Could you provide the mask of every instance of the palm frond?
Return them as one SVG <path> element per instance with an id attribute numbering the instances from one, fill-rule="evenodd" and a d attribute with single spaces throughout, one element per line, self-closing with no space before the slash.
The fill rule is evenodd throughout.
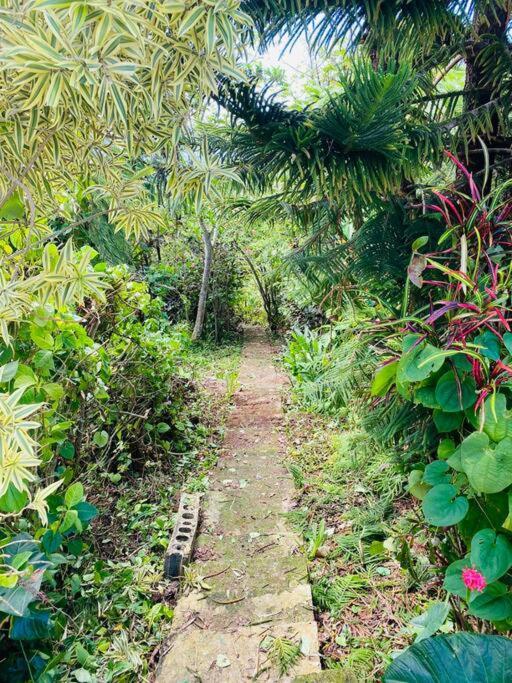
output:
<path id="1" fill-rule="evenodd" d="M 318 107 L 298 112 L 275 102 L 275 95 L 265 90 L 258 92 L 254 85 L 225 85 L 216 98 L 238 122 L 225 141 L 219 143 L 219 151 L 260 191 L 281 182 L 286 188 L 288 203 L 294 204 L 324 197 L 342 196 L 347 207 L 359 201 L 370 202 L 372 195 L 396 192 L 404 178 L 404 169 L 411 170 L 429 157 L 440 155 L 441 141 L 430 128 L 428 122 L 417 116 L 412 102 L 419 95 L 418 84 L 407 64 L 377 70 L 367 61 L 361 61 L 347 74 L 340 73 L 340 92 Z"/>
<path id="2" fill-rule="evenodd" d="M 402 43 L 406 40 L 416 42 L 416 46 L 428 44 L 439 38 L 454 36 L 464 26 L 470 22 L 476 2 L 461 0 L 388 0 L 384 3 L 380 0 L 243 0 L 242 8 L 253 19 L 264 48 L 277 37 L 286 36 L 291 45 L 302 35 L 306 35 L 311 48 L 315 50 L 322 48 L 331 49 L 343 42 L 352 48 L 363 43 L 370 48 L 380 43 L 381 50 L 386 41 L 399 39 Z"/>

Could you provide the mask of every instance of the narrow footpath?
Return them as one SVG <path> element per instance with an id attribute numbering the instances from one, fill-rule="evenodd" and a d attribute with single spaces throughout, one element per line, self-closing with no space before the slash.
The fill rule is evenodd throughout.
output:
<path id="1" fill-rule="evenodd" d="M 158 683 L 242 683 L 246 681 L 276 681 L 317 680 L 315 673 L 320 671 L 317 630 L 314 618 L 305 556 L 299 551 L 300 540 L 290 529 L 284 514 L 290 509 L 293 493 L 293 483 L 284 465 L 284 439 L 280 432 L 282 417 L 281 392 L 286 380 L 272 364 L 273 351 L 262 330 L 247 331 L 239 378 L 240 386 L 228 424 L 224 452 L 211 476 L 209 489 L 202 502 L 201 525 L 190 577 L 203 577 L 206 589 L 197 587 L 180 599 L 176 608 L 171 638 L 157 678 Z M 283 675 L 279 670 L 279 658 L 269 656 L 275 637 L 301 647 L 293 667 Z"/>

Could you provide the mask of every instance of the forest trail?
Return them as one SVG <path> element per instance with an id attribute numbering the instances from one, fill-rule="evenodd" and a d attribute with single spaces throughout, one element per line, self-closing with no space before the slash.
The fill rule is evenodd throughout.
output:
<path id="1" fill-rule="evenodd" d="M 180 599 L 176 608 L 169 648 L 159 670 L 157 683 L 241 683 L 245 681 L 313 681 L 320 675 L 317 628 L 314 618 L 305 556 L 299 551 L 300 539 L 289 527 L 284 514 L 292 506 L 293 482 L 283 463 L 285 446 L 281 431 L 282 417 L 281 392 L 286 380 L 272 364 L 273 347 L 267 342 L 263 330 L 250 328 L 247 333 L 239 376 L 240 388 L 235 397 L 235 406 L 228 421 L 224 452 L 210 478 L 210 487 L 202 502 L 202 520 L 196 547 L 193 571 L 207 583 L 211 590 L 197 588 Z M 268 657 L 268 647 L 275 637 L 286 639 L 301 647 L 301 654 L 294 667 L 280 677 L 279 669 Z"/>

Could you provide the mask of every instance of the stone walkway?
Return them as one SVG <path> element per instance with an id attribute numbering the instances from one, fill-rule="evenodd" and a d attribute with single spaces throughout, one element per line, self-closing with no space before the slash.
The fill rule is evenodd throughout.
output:
<path id="1" fill-rule="evenodd" d="M 178 601 L 168 651 L 160 667 L 157 683 L 229 683 L 311 680 L 320 680 L 317 628 L 314 618 L 305 557 L 298 549 L 299 539 L 290 529 L 283 513 L 290 509 L 294 486 L 283 464 L 284 444 L 279 429 L 282 419 L 281 392 L 285 379 L 272 364 L 272 349 L 261 330 L 248 330 L 239 376 L 240 388 L 236 395 L 236 405 L 229 419 L 224 454 L 211 476 L 209 490 L 203 500 L 200 534 L 197 540 L 193 571 L 204 578 L 211 590 L 194 590 Z M 274 637 L 283 637 L 301 646 L 301 657 L 288 673 L 280 677 L 278 669 L 269 659 L 266 649 Z"/>

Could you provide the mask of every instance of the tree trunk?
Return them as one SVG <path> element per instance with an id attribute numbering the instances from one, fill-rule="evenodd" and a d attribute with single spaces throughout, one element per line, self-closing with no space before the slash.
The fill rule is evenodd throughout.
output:
<path id="1" fill-rule="evenodd" d="M 487 7 L 476 11 L 473 23 L 473 36 L 466 48 L 466 76 L 465 89 L 468 93 L 465 98 L 464 110 L 470 112 L 489 105 L 492 100 L 500 96 L 499 87 L 489 82 L 488 68 L 484 68 L 481 62 L 481 56 L 486 47 L 494 40 L 505 40 L 509 17 L 505 9 Z M 478 140 L 470 140 L 468 146 L 467 169 L 475 175 L 481 175 L 485 170 L 485 158 Z M 482 138 L 487 147 L 491 148 L 489 152 L 489 164 L 492 168 L 496 156 L 492 149 L 497 145 L 499 135 L 500 123 L 498 115 L 493 111 L 490 116 L 491 124 L 489 132 Z M 490 173 L 486 187 L 482 189 L 486 192 L 490 189 L 491 175 Z"/>
<path id="2" fill-rule="evenodd" d="M 273 295 L 272 286 L 268 287 L 266 286 L 264 281 L 258 272 L 257 267 L 241 247 L 235 242 L 236 247 L 247 263 L 254 277 L 260 294 L 271 333 L 276 333 L 280 330 L 278 328 L 279 316 L 279 308 L 278 303 Z"/>
<path id="3" fill-rule="evenodd" d="M 208 292 L 213 260 L 213 249 L 217 235 L 217 228 L 215 227 L 213 232 L 209 231 L 204 221 L 200 217 L 199 221 L 202 233 L 202 237 L 204 246 L 204 260 L 202 280 L 195 323 L 192 335 L 192 340 L 196 340 L 200 338 L 203 331 Z"/>

